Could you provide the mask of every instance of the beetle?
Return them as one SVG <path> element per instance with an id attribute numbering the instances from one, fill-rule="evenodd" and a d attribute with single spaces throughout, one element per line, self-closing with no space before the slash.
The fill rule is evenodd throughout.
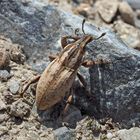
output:
<path id="1" fill-rule="evenodd" d="M 38 81 L 37 87 L 36 90 L 36 104 L 38 109 L 41 110 L 46 110 L 50 108 L 60 101 L 65 97 L 66 92 L 68 92 L 72 86 L 75 80 L 75 79 L 77 75 L 85 87 L 86 83 L 83 78 L 78 71 L 78 68 L 82 65 L 86 67 L 88 67 L 95 64 L 95 62 L 93 61 L 83 61 L 83 59 L 86 49 L 85 49 L 87 44 L 94 40 L 93 36 L 88 34 L 85 34 L 83 29 L 85 20 L 83 20 L 82 27 L 82 28 L 84 35 L 80 36 L 79 35 L 73 36 L 66 36 L 62 37 L 61 42 L 63 49 L 58 56 L 54 57 L 50 57 L 52 60 L 42 74 L 37 76 L 27 83 L 27 84 L 23 89 L 22 94 L 25 92 L 31 83 Z M 65 107 L 64 111 L 66 111 L 72 99 L 72 95 L 71 94 L 68 98 L 66 107 Z M 67 43 L 67 39 L 72 39 L 75 40 L 71 43 Z M 106 34 L 103 33 L 99 38 Z"/>

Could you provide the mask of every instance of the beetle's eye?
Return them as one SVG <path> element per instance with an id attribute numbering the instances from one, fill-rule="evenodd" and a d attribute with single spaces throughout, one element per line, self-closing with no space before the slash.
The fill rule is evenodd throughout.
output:
<path id="1" fill-rule="evenodd" d="M 79 28 L 76 28 L 75 31 L 75 35 L 78 36 L 79 36 L 79 30 L 80 32 Z"/>

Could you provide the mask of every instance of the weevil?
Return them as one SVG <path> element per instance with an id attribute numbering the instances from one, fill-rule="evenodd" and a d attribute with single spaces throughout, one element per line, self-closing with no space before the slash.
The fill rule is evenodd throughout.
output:
<path id="1" fill-rule="evenodd" d="M 82 65 L 86 67 L 87 67 L 92 65 L 96 63 L 93 61 L 83 61 L 83 58 L 85 53 L 85 49 L 87 44 L 94 40 L 93 36 L 84 33 L 83 26 L 85 21 L 83 20 L 82 28 L 84 35 L 80 36 L 76 35 L 77 36 L 68 36 L 62 37 L 61 42 L 63 49 L 58 56 L 54 57 L 51 57 L 52 61 L 47 67 L 42 74 L 37 76 L 27 83 L 25 87 L 23 89 L 22 94 L 25 92 L 31 83 L 38 81 L 36 91 L 36 104 L 38 109 L 41 110 L 46 110 L 50 108 L 57 103 L 63 99 L 65 95 L 70 89 L 77 75 L 81 81 L 85 86 L 86 84 L 83 78 L 78 71 L 78 68 Z M 68 106 L 72 99 L 72 96 L 70 95 L 67 101 L 67 104 L 64 110 L 66 110 Z M 67 39 L 72 39 L 75 40 L 71 43 L 67 43 Z M 99 38 L 103 36 L 105 34 L 102 34 Z"/>

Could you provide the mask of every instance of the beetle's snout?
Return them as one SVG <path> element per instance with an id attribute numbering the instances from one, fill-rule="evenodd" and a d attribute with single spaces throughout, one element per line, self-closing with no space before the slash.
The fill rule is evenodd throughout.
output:
<path id="1" fill-rule="evenodd" d="M 82 49 L 84 47 L 93 40 L 93 37 L 89 35 L 87 35 L 82 38 L 81 39 L 80 45 Z"/>
<path id="2" fill-rule="evenodd" d="M 86 44 L 90 43 L 93 39 L 93 37 L 89 35 L 90 36 L 85 36 L 85 40 Z"/>

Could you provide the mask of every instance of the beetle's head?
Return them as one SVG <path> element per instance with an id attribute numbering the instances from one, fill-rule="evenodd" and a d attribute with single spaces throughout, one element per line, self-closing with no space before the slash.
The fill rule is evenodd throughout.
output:
<path id="1" fill-rule="evenodd" d="M 70 68 L 75 69 L 79 67 L 81 65 L 85 51 L 85 48 L 87 44 L 94 40 L 96 40 L 100 38 L 106 34 L 104 33 L 100 36 L 98 38 L 94 38 L 93 35 L 87 34 L 85 34 L 84 27 L 85 20 L 83 20 L 82 27 L 83 35 L 78 35 L 78 33 L 77 35 L 78 31 L 76 28 L 75 33 L 77 37 L 77 39 L 72 43 L 68 44 L 60 54 L 59 56 L 59 60 L 60 60 L 62 64 Z"/>

